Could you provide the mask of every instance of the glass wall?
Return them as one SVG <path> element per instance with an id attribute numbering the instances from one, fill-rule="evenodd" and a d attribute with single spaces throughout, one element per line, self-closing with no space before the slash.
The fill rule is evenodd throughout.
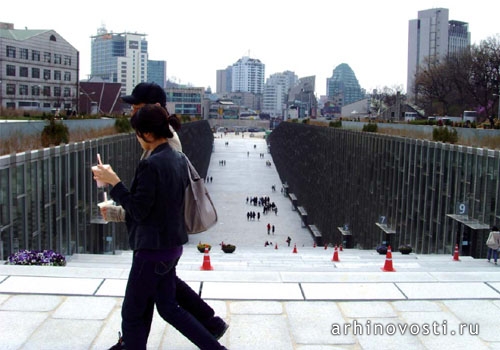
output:
<path id="1" fill-rule="evenodd" d="M 491 226 L 500 224 L 500 209 L 498 203 L 500 195 L 500 151 L 495 151 L 378 134 L 292 123 L 281 123 L 270 136 L 271 152 L 282 182 L 288 184 L 290 192 L 298 198 L 298 205 L 304 206 L 308 213 L 308 221 L 320 229 L 325 242 L 339 245 L 342 241 L 341 231 L 337 228 L 349 223 L 354 245 L 360 248 L 371 249 L 382 243 L 391 244 L 395 250 L 400 244 L 411 244 L 417 253 L 440 253 L 453 254 L 455 244 L 459 245 L 462 254 L 477 257 L 486 256 L 485 242 Z M 385 218 L 384 224 L 380 226 L 380 216 Z"/>

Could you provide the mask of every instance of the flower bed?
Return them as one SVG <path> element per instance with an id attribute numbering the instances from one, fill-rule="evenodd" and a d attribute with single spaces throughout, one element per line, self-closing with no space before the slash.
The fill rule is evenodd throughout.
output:
<path id="1" fill-rule="evenodd" d="M 208 251 L 212 250 L 211 249 L 211 245 L 206 243 L 201 243 L 201 242 L 197 245 L 197 249 L 198 249 L 200 253 L 204 253 L 205 252 L 205 248 L 208 248 Z"/>
<path id="2" fill-rule="evenodd" d="M 66 266 L 66 260 L 64 256 L 51 250 L 45 250 L 41 251 L 33 250 L 23 250 L 16 253 L 11 254 L 8 258 L 5 264 L 10 265 L 28 265 L 51 266 Z"/>

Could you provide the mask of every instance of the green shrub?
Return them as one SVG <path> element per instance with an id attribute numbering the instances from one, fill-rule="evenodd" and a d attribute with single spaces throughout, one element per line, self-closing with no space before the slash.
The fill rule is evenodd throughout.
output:
<path id="1" fill-rule="evenodd" d="M 117 117 L 115 121 L 115 130 L 119 133 L 126 133 L 131 131 L 132 129 L 132 125 L 131 127 L 130 121 L 128 117 Z"/>
<path id="2" fill-rule="evenodd" d="M 450 128 L 441 126 L 433 129 L 433 141 L 439 142 L 443 142 L 447 143 L 454 144 L 458 142 L 458 136 L 457 132 L 454 128 Z"/>
<path id="3" fill-rule="evenodd" d="M 363 126 L 362 131 L 367 132 L 376 132 L 378 131 L 378 127 L 376 123 L 368 123 Z"/>
<path id="4" fill-rule="evenodd" d="M 181 115 L 181 123 L 187 123 L 191 122 L 191 117 L 187 115 Z"/>
<path id="5" fill-rule="evenodd" d="M 342 121 L 340 120 L 336 120 L 338 121 L 330 121 L 329 123 L 329 127 L 337 128 L 341 128 L 342 126 Z"/>
<path id="6" fill-rule="evenodd" d="M 49 122 L 50 123 L 43 128 L 41 135 L 41 142 L 43 147 L 47 147 L 51 145 L 55 145 L 56 146 L 62 143 L 69 143 L 69 131 L 67 126 L 60 122 L 56 123 L 53 117 Z"/>

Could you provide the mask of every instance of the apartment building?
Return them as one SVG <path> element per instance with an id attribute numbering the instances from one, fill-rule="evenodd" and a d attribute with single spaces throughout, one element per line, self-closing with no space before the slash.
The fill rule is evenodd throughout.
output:
<path id="1" fill-rule="evenodd" d="M 13 23 L 0 23 L 0 107 L 6 108 L 43 111 L 47 112 L 71 114 L 77 110 L 79 94 L 78 90 L 79 72 L 79 52 L 59 34 L 53 30 L 43 29 L 39 30 L 25 29 L 15 29 Z"/>

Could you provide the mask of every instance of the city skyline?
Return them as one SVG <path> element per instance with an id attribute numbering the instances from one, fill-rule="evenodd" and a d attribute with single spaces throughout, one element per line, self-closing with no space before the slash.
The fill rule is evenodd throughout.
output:
<path id="1" fill-rule="evenodd" d="M 245 56 L 258 59 L 265 65 L 265 80 L 272 74 L 290 70 L 299 77 L 316 76 L 316 95 L 326 95 L 326 80 L 340 63 L 346 63 L 352 68 L 362 88 L 368 90 L 385 86 L 402 86 L 406 92 L 408 37 L 408 22 L 418 17 L 418 11 L 440 7 L 449 9 L 450 20 L 468 22 L 472 45 L 500 33 L 497 16 L 500 11 L 500 3 L 479 0 L 472 6 L 467 1 L 427 0 L 401 3 L 395 0 L 382 0 L 376 4 L 360 0 L 338 5 L 312 0 L 306 4 L 293 2 L 271 3 L 258 0 L 237 6 L 234 1 L 221 0 L 216 4 L 199 1 L 185 3 L 167 2 L 160 6 L 166 10 L 144 7 L 144 11 L 138 11 L 138 5 L 128 0 L 116 4 L 91 0 L 81 5 L 71 14 L 61 8 L 67 7 L 67 2 L 56 0 L 41 2 L 29 1 L 22 3 L 8 1 L 3 7 L 1 22 L 13 23 L 15 29 L 53 29 L 80 52 L 80 79 L 86 79 L 90 71 L 90 53 L 91 39 L 103 25 L 111 32 L 146 33 L 150 60 L 167 60 L 167 76 L 179 83 L 216 90 L 216 71 L 225 68 Z"/>

